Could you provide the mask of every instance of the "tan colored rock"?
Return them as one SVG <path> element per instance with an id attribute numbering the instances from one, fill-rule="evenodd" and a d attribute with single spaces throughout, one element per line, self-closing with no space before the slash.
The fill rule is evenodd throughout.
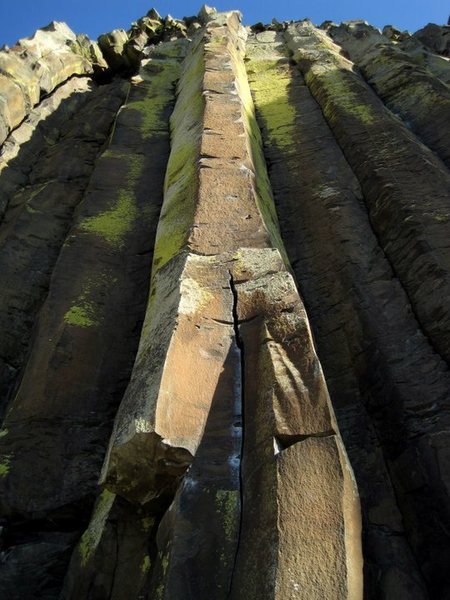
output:
<path id="1" fill-rule="evenodd" d="M 76 36 L 66 24 L 61 22 L 51 22 L 48 26 L 37 30 L 32 37 L 19 40 L 18 44 L 12 48 L 10 52 L 26 53 L 27 60 L 38 78 L 41 94 L 48 94 L 58 85 L 73 75 L 90 73 L 92 69 L 90 62 L 83 56 L 73 50 L 73 45 L 76 41 Z"/>
<path id="2" fill-rule="evenodd" d="M 232 585 L 235 597 L 268 597 L 267 590 L 276 589 L 277 598 L 297 598 L 300 589 L 311 598 L 360 598 L 362 591 L 358 494 L 337 428 L 319 362 L 315 354 L 306 314 L 284 257 L 244 65 L 245 32 L 236 13 L 218 13 L 198 35 L 187 58 L 172 119 L 173 138 L 154 258 L 150 299 L 133 374 L 120 408 L 102 476 L 103 486 L 139 504 L 171 497 L 181 479 L 175 498 L 158 531 L 159 552 L 152 592 L 158 598 L 227 597 Z M 236 477 L 236 448 L 226 437 L 235 435 L 231 419 L 238 418 L 242 392 L 244 401 L 243 507 Z M 214 577 L 200 583 L 202 547 L 213 548 Z M 313 495 L 324 489 L 323 514 L 309 515 Z M 229 505 L 229 540 L 224 544 L 223 514 Z M 235 557 L 240 506 L 244 514 L 236 563 Z M 282 521 L 302 522 L 291 531 L 279 533 Z M 258 582 L 245 575 L 263 562 Z M 244 364 L 243 389 L 234 387 L 241 368 Z M 213 453 L 215 437 L 225 450 L 220 456 Z M 227 398 L 235 412 L 220 403 L 220 398 Z M 323 580 L 317 590 L 314 581 L 318 573 Z M 307 460 L 309 470 L 299 468 Z M 218 414 L 224 415 L 218 427 Z"/>
<path id="3" fill-rule="evenodd" d="M 0 74 L 0 107 L 1 111 L 0 118 L 3 121 L 5 130 L 8 132 L 21 122 L 26 115 L 27 109 L 25 98 L 19 85 L 12 79 L 6 76 Z"/>
<path id="4" fill-rule="evenodd" d="M 120 408 L 106 461 L 102 482 L 110 489 L 130 499 L 143 503 L 160 496 L 173 493 L 173 486 L 188 467 L 199 446 L 218 380 L 231 344 L 233 334 L 232 303 L 228 271 L 214 258 L 182 254 L 159 271 L 152 284 L 153 290 L 132 378 Z"/>
<path id="5" fill-rule="evenodd" d="M 124 29 L 116 29 L 110 32 L 99 36 L 98 41 L 99 46 L 109 66 L 114 70 L 118 70 L 127 67 L 128 65 L 125 60 L 123 50 L 124 52 L 124 47 L 128 40 L 128 36 Z"/>
<path id="6" fill-rule="evenodd" d="M 5 140 L 9 132 L 16 127 L 39 101 L 41 96 L 50 93 L 59 85 L 74 75 L 90 74 L 93 69 L 91 61 L 95 52 L 93 46 L 87 53 L 86 48 L 86 41 L 80 43 L 75 35 L 65 23 L 52 22 L 48 26 L 38 30 L 32 37 L 19 40 L 17 44 L 10 49 L 0 51 L 0 144 Z"/>
<path id="7" fill-rule="evenodd" d="M 240 342 L 244 355 L 244 440 L 242 464 L 243 495 L 243 518 L 231 598 L 330 598 L 362 598 L 362 566 L 359 501 L 355 481 L 337 427 L 319 361 L 316 356 L 306 315 L 293 280 L 277 251 L 241 249 L 233 268 Z"/>
<path id="8" fill-rule="evenodd" d="M 235 54 L 230 42 L 239 43 L 238 34 L 239 20 L 235 13 L 222 13 L 219 18 L 230 22 L 229 28 L 212 27 L 199 34 L 187 58 L 179 86 L 178 101 L 171 119 L 174 132 L 165 183 L 165 198 L 160 217 L 154 259 L 150 302 L 133 375 L 116 421 L 116 426 L 102 479 L 115 492 L 135 496 L 134 487 L 140 487 L 140 501 L 164 494 L 164 487 L 156 485 L 155 475 L 148 470 L 146 454 L 155 452 L 156 456 L 176 453 L 172 458 L 176 462 L 177 448 L 181 448 L 179 469 L 174 470 L 173 477 L 177 478 L 187 467 L 198 446 L 214 392 L 214 385 L 229 349 L 230 341 L 223 341 L 232 334 L 232 299 L 226 266 L 213 256 L 250 244 L 261 247 L 271 245 L 270 235 L 281 245 L 275 223 L 269 231 L 262 217 L 263 209 L 269 214 L 271 201 L 266 173 L 256 173 L 253 157 L 262 158 L 253 149 L 247 134 L 252 106 L 241 55 Z M 185 375 L 198 371 L 205 379 L 193 387 L 180 376 L 178 345 L 186 343 L 185 326 L 192 336 L 192 351 L 186 358 Z M 192 322 L 210 318 L 213 333 L 205 340 Z M 132 474 L 130 466 L 136 459 L 149 474 L 145 484 Z M 221 342 L 217 364 L 208 367 L 207 355 Z M 193 306 L 192 315 L 186 320 L 184 306 L 191 304 L 196 294 L 206 301 Z M 165 381 L 173 382 L 175 373 L 181 389 L 169 391 L 164 388 Z M 230 330 L 226 332 L 222 324 L 218 327 L 216 321 L 228 323 Z M 202 402 L 195 404 L 194 399 L 201 389 Z M 207 358 L 196 357 L 203 347 Z M 170 421 L 165 417 L 169 415 L 178 415 Z M 195 254 L 184 255 L 191 249 Z M 195 255 L 212 255 L 204 258 Z"/>
<path id="9" fill-rule="evenodd" d="M 215 7 L 211 7 L 206 4 L 204 4 L 201 8 L 197 16 L 200 21 L 203 25 L 205 25 L 210 21 L 216 18 L 217 16 L 217 10 Z"/>

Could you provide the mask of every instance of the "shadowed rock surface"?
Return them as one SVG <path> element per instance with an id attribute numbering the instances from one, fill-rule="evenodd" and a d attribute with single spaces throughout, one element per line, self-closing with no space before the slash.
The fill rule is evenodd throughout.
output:
<path id="1" fill-rule="evenodd" d="M 0 53 L 0 539 L 0 598 L 7 600 L 450 600 L 450 316 L 449 27 L 430 24 L 412 35 L 387 25 L 382 32 L 363 21 L 315 26 L 308 20 L 244 27 L 239 11 L 221 13 L 205 5 L 196 16 L 175 19 L 152 10 L 129 27 L 102 34 L 97 42 L 73 33 L 65 23 L 53 23 Z"/>

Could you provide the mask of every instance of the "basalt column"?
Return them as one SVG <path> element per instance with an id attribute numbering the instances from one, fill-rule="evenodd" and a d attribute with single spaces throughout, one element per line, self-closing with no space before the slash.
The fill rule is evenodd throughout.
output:
<path id="1" fill-rule="evenodd" d="M 343 188 L 336 197 L 336 184 L 307 192 L 309 208 L 295 209 L 298 214 L 325 209 L 317 222 L 328 223 L 333 232 L 326 242 L 313 241 L 318 232 L 310 233 L 309 249 L 303 240 L 292 241 L 304 265 L 314 263 L 327 245 L 343 240 L 331 254 L 335 268 L 327 278 L 317 266 L 312 268 L 313 275 L 304 283 L 305 297 L 312 307 L 311 316 L 317 328 L 319 349 L 323 353 L 327 376 L 339 371 L 356 376 L 357 386 L 330 383 L 339 416 L 346 418 L 346 407 L 362 400 L 379 439 L 402 519 L 402 523 L 418 567 L 431 595 L 441 596 L 448 587 L 449 536 L 448 481 L 445 465 L 450 440 L 448 415 L 450 379 L 445 357 L 447 306 L 445 290 L 449 280 L 448 225 L 446 215 L 450 182 L 448 170 L 383 104 L 325 33 L 305 21 L 288 28 L 287 39 L 305 79 L 350 167 L 357 180 L 353 197 Z M 325 307 L 328 302 L 319 292 L 322 281 L 325 289 L 337 296 L 330 303 L 337 322 L 354 324 L 339 336 L 335 323 L 327 330 L 325 323 L 332 313 Z M 413 571 L 406 567 L 407 576 L 401 578 L 409 593 L 418 594 L 419 584 L 407 583 Z M 331 364 L 343 359 L 347 348 L 350 355 L 349 369 L 337 369 Z M 395 505 L 389 517 L 394 532 L 400 523 Z M 404 545 L 402 562 L 413 564 Z M 355 437 L 355 427 L 348 429 L 343 425 L 350 436 Z M 382 513 L 370 511 L 378 521 Z M 354 311 L 354 317 L 343 316 L 349 310 Z M 343 293 L 337 290 L 343 284 Z"/>
<path id="2" fill-rule="evenodd" d="M 320 365 L 314 349 L 306 314 L 289 267 L 280 236 L 244 65 L 245 33 L 239 22 L 239 13 L 204 13 L 204 26 L 193 39 L 178 86 L 178 100 L 171 118 L 172 144 L 154 255 L 150 299 L 132 376 L 119 410 L 103 470 L 102 485 L 138 506 L 162 507 L 171 503 L 157 530 L 157 558 L 148 597 L 169 600 L 196 598 L 299 598 L 360 599 L 362 595 L 359 500 L 353 475 L 339 434 Z"/>
<path id="3" fill-rule="evenodd" d="M 450 88 L 431 72 L 429 68 L 389 39 L 375 28 L 363 23 L 359 22 L 330 27 L 328 31 L 335 42 L 340 45 L 387 106 L 405 122 L 418 136 L 427 145 L 450 167 L 450 150 L 448 142 L 450 134 Z M 450 75 L 450 66 L 447 61 L 447 70 Z"/>
<path id="4" fill-rule="evenodd" d="M 450 380 L 448 369 L 422 332 L 403 288 L 381 248 L 371 226 L 360 185 L 298 69 L 291 64 L 282 32 L 265 31 L 251 36 L 247 43 L 247 71 L 269 166 L 268 170 L 285 245 L 305 303 L 339 426 L 358 484 L 362 504 L 365 598 L 409 597 L 427 598 L 423 576 L 408 539 L 409 535 L 433 541 L 435 563 L 447 547 L 445 532 L 439 525 L 431 489 L 441 487 L 440 477 L 430 476 L 429 487 L 404 494 L 410 499 L 414 494 L 420 513 L 415 526 L 403 518 L 402 493 L 391 477 L 391 464 L 410 456 L 411 468 L 403 470 L 405 479 L 412 469 L 419 439 L 442 439 L 447 426 Z"/>
<path id="5" fill-rule="evenodd" d="M 42 529 L 54 532 L 53 539 L 69 530 L 72 536 L 82 529 L 95 498 L 98 480 L 116 410 L 130 376 L 148 296 L 148 275 L 151 265 L 154 241 L 163 193 L 163 179 L 169 153 L 169 117 L 173 109 L 175 86 L 187 42 L 180 40 L 161 44 L 142 63 L 139 75 L 130 82 L 119 82 L 117 86 L 126 88 L 127 94 L 121 110 L 114 113 L 108 138 L 79 204 L 53 270 L 47 297 L 40 311 L 31 347 L 18 390 L 8 409 L 1 436 L 0 504 L 10 540 L 17 539 L 16 529 L 25 519 L 29 556 L 42 556 L 39 543 Z M 0 578 L 0 588 L 6 597 L 16 592 L 14 586 L 23 585 L 30 592 L 29 578 L 37 576 L 40 570 L 29 567 L 22 572 L 16 567 L 16 582 Z M 8 556 L 13 563 L 16 548 L 10 547 Z M 36 260 L 26 247 L 30 262 Z"/>
<path id="6" fill-rule="evenodd" d="M 418 140 L 384 105 L 353 67 L 353 63 L 340 54 L 340 50 L 327 34 L 306 21 L 289 26 L 286 33 L 288 45 L 305 78 L 307 85 L 320 106 L 329 125 L 361 185 L 372 225 L 381 246 L 406 292 L 422 329 L 433 345 L 446 361 L 450 364 L 450 311 L 446 300 L 450 292 L 450 251 L 448 247 L 450 224 L 448 217 L 448 197 L 450 193 L 450 173 L 441 160 Z"/>

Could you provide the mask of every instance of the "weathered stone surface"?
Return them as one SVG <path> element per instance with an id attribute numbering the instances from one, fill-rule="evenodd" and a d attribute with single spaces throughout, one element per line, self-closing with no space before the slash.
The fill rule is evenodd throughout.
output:
<path id="1" fill-rule="evenodd" d="M 98 44 L 111 71 L 123 74 L 133 74 L 139 70 L 140 63 L 144 56 L 148 54 L 147 50 L 160 42 L 174 41 L 181 38 L 186 38 L 187 27 L 183 21 L 175 20 L 169 15 L 164 19 L 152 8 L 146 16 L 139 19 L 133 23 L 131 29 L 127 32 L 122 29 L 116 29 L 108 33 L 102 34 L 98 39 Z"/>
<path id="2" fill-rule="evenodd" d="M 282 249 L 243 62 L 244 34 L 235 13 L 214 16 L 194 42 L 179 83 L 179 98 L 172 118 L 173 132 L 172 151 L 166 176 L 165 194 L 155 250 L 150 302 L 132 378 L 120 408 L 101 482 L 109 489 L 141 504 L 168 496 L 186 470 L 174 500 L 158 529 L 158 558 L 150 593 L 155 598 L 198 597 L 226 598 L 233 586 L 247 597 L 257 597 L 259 589 L 251 577 L 245 583 L 239 570 L 248 571 L 247 562 L 256 550 L 250 531 L 258 526 L 251 514 L 261 506 L 252 499 L 258 487 L 249 474 L 243 480 L 243 518 L 248 529 L 239 531 L 240 483 L 236 473 L 238 445 L 230 439 L 240 412 L 241 362 L 245 365 L 244 386 L 245 410 L 250 451 L 242 459 L 251 456 L 266 469 L 261 477 L 276 476 L 278 447 L 311 436 L 331 436 L 331 450 L 317 453 L 324 473 L 315 480 L 313 463 L 304 486 L 330 485 L 329 519 L 336 525 L 327 538 L 318 535 L 314 542 L 325 556 L 341 565 L 341 571 L 325 576 L 321 590 L 328 597 L 362 597 L 359 515 L 356 487 L 350 479 L 350 467 L 337 435 L 337 429 L 298 293 L 277 247 Z M 286 557 L 287 563 L 267 570 L 265 589 L 277 587 L 280 598 L 297 590 L 286 580 L 293 576 L 309 595 L 314 594 L 310 576 L 314 556 L 306 551 L 301 565 L 294 542 L 297 532 L 277 538 L 277 558 Z M 301 477 L 294 459 L 290 478 L 284 477 L 281 459 L 280 483 L 271 491 L 266 517 L 274 523 L 289 516 L 300 520 L 302 502 L 288 503 Z M 277 416 L 274 428 L 270 411 L 254 411 L 258 398 L 267 398 Z M 206 551 L 215 577 L 201 578 Z M 238 333 L 239 322 L 247 323 L 253 335 L 247 340 Z M 306 532 L 313 536 L 314 522 L 305 522 L 302 537 L 306 545 Z M 259 551 L 266 557 L 273 549 L 258 538 Z M 244 537 L 251 550 L 235 558 Z M 274 335 L 274 344 L 266 349 L 267 337 Z M 307 451 L 302 460 L 312 461 Z M 303 372 L 295 379 L 295 368 Z M 265 340 L 259 349 L 260 335 Z"/>
<path id="3" fill-rule="evenodd" d="M 153 281 L 150 305 L 132 378 L 119 411 L 113 436 L 114 443 L 107 457 L 103 481 L 109 489 L 142 503 L 173 491 L 174 482 L 184 473 L 196 452 L 202 436 L 217 382 L 232 341 L 232 303 L 227 270 L 219 271 L 214 259 L 180 255 L 179 259 L 169 262 Z M 130 423 L 129 414 L 134 417 Z"/>
<path id="4" fill-rule="evenodd" d="M 278 251 L 270 250 L 242 250 L 233 269 L 239 332 L 244 358 L 244 442 L 242 463 L 243 494 L 243 518 L 231 597 L 314 598 L 362 598 L 362 559 L 360 549 L 360 518 L 358 496 L 352 474 L 339 436 L 320 365 L 315 354 L 307 319 L 292 277 L 285 269 Z M 319 507 L 317 495 L 319 489 L 328 490 Z"/>
<path id="5" fill-rule="evenodd" d="M 114 70 L 118 70 L 129 67 L 129 64 L 124 56 L 124 48 L 128 40 L 128 36 L 124 29 L 115 29 L 109 33 L 103 34 L 98 38 L 98 44 L 109 66 Z"/>
<path id="6" fill-rule="evenodd" d="M 16 133 L 14 140 L 21 140 L 21 145 L 10 140 L 5 149 L 2 173 L 4 203 L 9 203 L 0 230 L 0 286 L 3 291 L 0 298 L 0 370 L 2 374 L 0 390 L 0 414 L 4 414 L 7 402 L 15 390 L 15 383 L 29 349 L 31 330 L 48 289 L 53 269 L 72 222 L 73 213 L 83 196 L 95 165 L 95 161 L 108 138 L 117 111 L 124 100 L 128 88 L 124 81 L 96 89 L 89 95 L 85 86 L 69 86 L 80 98 L 68 100 L 72 103 L 72 120 L 66 118 L 71 115 L 62 106 L 65 95 L 56 102 L 57 109 L 49 116 L 47 109 L 53 107 L 52 102 L 41 111 L 37 111 Z M 47 121 L 39 132 L 33 133 L 32 124 L 46 117 Z M 59 139 L 50 139 L 54 125 L 59 126 L 58 133 Z M 37 146 L 39 161 L 31 154 Z M 15 186 L 14 175 L 20 176 Z M 45 138 L 49 130 L 50 138 Z"/>
<path id="7" fill-rule="evenodd" d="M 305 81 L 319 104 L 350 165 L 360 181 L 372 224 L 381 245 L 406 291 L 419 322 L 425 333 L 445 360 L 450 361 L 450 315 L 446 298 L 450 290 L 450 258 L 446 241 L 450 233 L 450 220 L 448 216 L 448 198 L 450 191 L 450 174 L 443 164 L 408 131 L 385 107 L 371 89 L 353 69 L 353 64 L 339 54 L 339 49 L 325 33 L 307 21 L 290 26 L 287 31 L 288 44 L 305 77 Z"/>
<path id="8" fill-rule="evenodd" d="M 160 475 L 169 470 L 165 465 L 164 454 L 180 467 L 168 476 L 176 479 L 185 471 L 199 445 L 217 380 L 230 347 L 230 333 L 222 324 L 227 321 L 232 329 L 232 301 L 226 268 L 219 276 L 214 261 L 185 255 L 186 250 L 213 256 L 219 250 L 232 252 L 244 244 L 268 245 L 270 238 L 256 202 L 257 188 L 251 148 L 245 134 L 246 106 L 235 101 L 243 66 L 235 61 L 223 71 L 218 68 L 233 58 L 227 50 L 227 31 L 214 26 L 211 33 L 200 33 L 186 61 L 179 85 L 178 101 L 172 116 L 173 140 L 165 181 L 165 198 L 161 213 L 155 250 L 150 302 L 132 378 L 117 418 L 115 429 L 102 480 L 114 491 L 143 502 L 164 493 L 164 485 L 156 485 Z M 186 358 L 186 374 L 198 379 L 195 385 L 186 385 L 184 378 L 179 378 L 184 394 L 174 386 L 173 373 L 180 368 L 180 348 L 185 347 L 192 335 L 193 350 Z M 210 319 L 210 330 L 203 341 L 201 329 L 196 336 L 195 319 Z M 148 475 L 140 478 L 130 468 L 130 461 Z M 149 468 L 147 455 L 156 455 L 154 474 Z M 238 18 L 232 13 L 230 27 L 237 29 Z M 267 190 L 267 182 L 260 176 L 260 189 Z M 216 362 L 211 363 L 209 353 L 218 353 Z M 270 200 L 261 194 L 260 206 Z M 204 346 L 204 356 L 193 349 Z M 236 132 L 231 145 L 227 135 Z M 187 418 L 194 409 L 196 418 Z M 144 488 L 134 491 L 135 486 Z"/>
<path id="9" fill-rule="evenodd" d="M 416 32 L 414 35 L 419 40 L 434 51 L 447 57 L 450 57 L 450 26 L 446 25 L 438 25 L 430 23 L 425 27 Z"/>
<path id="10" fill-rule="evenodd" d="M 151 540 L 156 521 L 155 517 L 144 509 L 139 509 L 107 491 L 103 491 L 96 502 L 90 522 L 73 552 L 67 576 L 60 596 L 60 600 L 86 600 L 96 598 L 108 598 L 112 600 L 121 600 L 125 598 L 143 598 L 155 555 L 155 550 Z"/>
<path id="11" fill-rule="evenodd" d="M 195 17 L 162 17 L 153 9 L 126 28 L 101 36 L 100 45 L 56 22 L 0 54 L 0 247 L 0 389 L 6 414 L 0 432 L 0 596 L 10 599 L 118 600 L 285 599 L 420 600 L 450 597 L 449 556 L 449 329 L 448 199 L 450 190 L 446 109 L 450 69 L 444 42 L 448 29 L 430 25 L 416 36 L 387 25 L 382 33 L 361 20 L 315 27 L 307 20 L 242 27 L 240 12 L 222 13 L 205 5 Z"/>
<path id="12" fill-rule="evenodd" d="M 44 598 L 48 600 L 57 600 L 60 596 L 61 581 L 64 575 L 70 555 L 71 549 L 76 538 L 76 533 L 61 533 L 43 532 L 39 534 L 33 531 L 35 540 L 31 542 L 27 540 L 18 544 L 4 552 L 0 552 L 0 566 L 1 570 L 0 585 L 0 594 L 4 599 L 37 598 Z"/>
<path id="13" fill-rule="evenodd" d="M 428 435 L 429 430 L 442 431 L 447 427 L 444 415 L 448 399 L 449 381 L 447 369 L 423 336 L 411 310 L 405 310 L 408 300 L 374 236 L 363 201 L 360 187 L 298 70 L 290 65 L 282 35 L 256 34 L 247 44 L 247 70 L 259 120 L 283 238 L 308 311 L 340 429 L 358 484 L 362 506 L 366 598 L 409 597 L 413 591 L 417 598 L 426 596 L 419 565 L 409 546 L 396 497 L 412 498 L 394 477 L 395 495 L 391 480 L 392 469 L 390 459 L 400 446 L 408 447 L 414 438 Z M 420 550 L 420 561 L 433 552 L 437 563 L 447 545 L 445 531 L 430 524 L 429 508 L 422 507 L 417 518 L 436 532 L 428 537 L 434 549 Z M 430 476 L 427 481 L 430 496 L 436 495 L 443 480 Z M 405 518 L 408 534 L 413 536 L 417 526 Z M 444 499 L 440 509 L 444 517 L 446 503 Z"/>
<path id="14" fill-rule="evenodd" d="M 148 271 L 151 263 L 154 235 L 161 203 L 163 178 L 169 150 L 168 119 L 173 105 L 174 83 L 178 75 L 179 56 L 183 57 L 184 47 L 176 43 L 160 47 L 158 58 L 148 59 L 142 69 L 140 83 L 133 84 L 124 107 L 117 116 L 111 141 L 97 163 L 53 272 L 48 296 L 41 310 L 34 340 L 18 392 L 10 405 L 5 422 L 2 453 L 2 514 L 45 518 L 89 503 L 97 488 L 97 482 L 115 411 L 129 377 L 135 353 L 147 295 Z M 30 481 L 29 467 L 41 475 Z"/>
<path id="15" fill-rule="evenodd" d="M 425 66 L 419 65 L 404 51 L 384 37 L 377 29 L 366 23 L 344 23 L 338 27 L 330 27 L 328 32 L 336 43 L 342 47 L 346 54 L 360 70 L 366 79 L 389 109 L 402 118 L 407 126 L 411 128 L 426 145 L 432 150 L 450 167 L 450 148 L 448 142 L 450 135 L 450 88 L 431 74 Z"/>
<path id="16" fill-rule="evenodd" d="M 446 84 L 450 84 L 450 63 L 449 59 L 434 53 L 428 48 L 416 37 L 406 32 L 402 32 L 391 26 L 385 26 L 382 31 L 382 34 L 396 44 L 402 51 L 406 52 L 413 62 L 420 66 L 425 67 Z"/>
<path id="17" fill-rule="evenodd" d="M 41 95 L 50 93 L 59 85 L 74 75 L 80 75 L 92 72 L 91 56 L 85 50 L 85 45 L 79 43 L 76 36 L 65 23 L 53 22 L 46 27 L 38 30 L 32 37 L 20 40 L 17 44 L 10 49 L 0 51 L 0 144 L 4 141 L 11 130 L 16 127 L 39 101 Z"/>

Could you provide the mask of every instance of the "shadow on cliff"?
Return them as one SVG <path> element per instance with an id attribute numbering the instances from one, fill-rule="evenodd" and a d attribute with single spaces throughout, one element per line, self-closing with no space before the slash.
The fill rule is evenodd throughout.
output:
<path id="1" fill-rule="evenodd" d="M 7 305 L 5 293 L 0 300 L 0 418 L 4 415 L 7 403 L 11 400 L 17 387 L 17 378 L 26 355 L 34 319 L 45 297 L 52 269 L 70 226 L 72 213 L 81 197 L 75 198 L 75 204 L 67 207 L 63 215 L 57 213 L 60 197 L 47 198 L 39 191 L 48 181 L 48 175 L 45 171 L 59 164 L 62 174 L 60 180 L 64 183 L 64 148 L 59 152 L 55 152 L 76 121 L 76 114 L 88 104 L 96 87 L 93 83 L 88 91 L 76 91 L 62 101 L 54 111 L 38 123 L 28 141 L 21 144 L 15 157 L 10 160 L 0 175 L 0 275 L 5 291 L 15 291 L 19 298 L 22 284 L 23 288 L 33 285 L 33 272 L 29 272 L 18 247 L 14 247 L 14 240 L 39 235 L 30 225 L 31 219 L 40 217 L 39 203 L 43 204 L 47 213 L 55 212 L 59 220 L 66 220 L 58 239 L 49 240 L 47 250 L 38 265 L 34 265 L 34 271 L 44 274 L 46 281 L 42 286 L 38 297 L 25 310 L 17 298 L 18 312 L 26 312 L 19 317 L 21 322 L 16 325 L 15 306 Z M 4 150 L 10 142 L 11 134 L 4 143 Z M 45 231 L 45 225 L 40 218 L 40 225 Z M 39 162 L 44 163 L 39 173 Z M 79 132 L 82 136 L 85 123 Z M 24 335 L 23 323 L 28 334 Z M 86 130 L 85 135 L 93 135 Z M 13 136 L 18 128 L 12 132 Z"/>
<path id="2" fill-rule="evenodd" d="M 96 483 L 117 409 L 129 380 L 138 345 L 147 302 L 154 243 L 161 204 L 165 167 L 170 149 L 168 127 L 166 135 L 158 138 L 158 145 L 151 149 L 152 140 L 137 139 L 142 115 L 134 114 L 133 143 L 140 144 L 142 156 L 142 176 L 136 181 L 134 192 L 138 209 L 139 232 L 130 231 L 122 256 L 115 266 L 110 250 L 101 256 L 97 255 L 97 262 L 103 260 L 108 268 L 118 268 L 120 276 L 133 282 L 127 293 L 131 301 L 122 309 L 123 333 L 113 346 L 107 342 L 115 328 L 115 321 L 111 316 L 96 339 L 97 358 L 104 386 L 97 382 L 90 396 L 98 394 L 95 411 L 98 432 L 87 423 L 90 432 L 82 452 L 92 463 L 86 474 L 89 494 L 72 503 L 39 515 L 15 514 L 1 521 L 3 527 L 1 553 L 0 595 L 11 600 L 25 600 L 37 597 L 58 598 L 61 586 L 74 545 L 88 523 L 96 492 Z M 27 335 L 20 334 L 20 343 L 17 347 L 8 346 L 0 355 L 0 374 L 3 386 L 4 404 L 13 398 L 27 365 L 29 347 L 39 341 L 35 321 L 48 293 L 50 282 L 63 245 L 72 226 L 74 213 L 85 198 L 85 193 L 98 158 L 107 146 L 118 109 L 125 99 L 123 93 L 114 98 L 109 121 L 105 118 L 100 125 L 95 110 L 95 91 L 104 89 L 93 86 L 90 92 L 75 94 L 63 101 L 57 110 L 39 124 L 29 141 L 25 143 L 0 178 L 1 191 L 10 201 L 0 228 L 0 261 L 2 254 L 17 274 L 17 291 L 32 286 L 38 287 L 38 296 L 23 315 Z M 46 205 L 48 222 L 61 221 L 60 206 L 66 200 L 62 194 L 53 197 L 27 195 L 27 189 L 47 182 L 51 165 L 58 165 L 62 185 L 71 180 L 67 175 L 72 164 L 86 170 L 81 177 L 76 177 L 77 193 L 73 203 L 65 208 L 59 236 L 44 243 L 43 280 L 38 286 L 32 272 L 11 253 L 6 253 L 6 243 L 17 236 L 17 227 L 24 237 L 30 235 L 28 225 L 39 211 L 38 201 Z M 67 158 L 64 150 L 77 145 L 80 140 L 96 147 L 95 155 L 89 165 L 84 164 L 82 156 Z M 79 267 L 70 275 L 82 277 L 90 262 L 82 254 L 75 258 Z M 72 442 L 68 438 L 63 446 L 68 468 L 79 461 L 80 455 L 69 456 Z M 46 469 L 51 473 L 54 460 L 60 469 L 61 453 L 53 452 L 46 457 Z M 62 397 L 62 410 L 69 425 L 67 436 L 74 435 L 75 427 L 70 428 L 71 410 Z M 19 437 L 14 443 L 12 430 L 8 435 L 17 455 L 27 456 Z M 0 331 L 4 327 L 14 334 L 6 309 L 6 323 L 0 322 Z M 111 355 L 118 347 L 120 343 L 120 367 Z M 44 493 L 47 485 L 45 473 L 41 473 L 39 483 Z M 99 250 L 99 245 L 88 244 L 86 252 L 91 254 Z M 77 370 L 77 360 L 83 362 L 83 356 L 77 356 L 73 362 L 73 371 Z M 115 311 L 114 298 L 122 292 L 117 286 L 111 300 Z M 36 485 L 36 472 L 29 472 L 30 482 Z M 41 414 L 45 416 L 47 398 L 43 398 Z M 16 495 L 27 494 L 26 489 L 16 488 Z M 96 399 L 90 397 L 81 402 L 81 407 Z M 63 393 L 65 382 L 56 380 Z M 48 434 L 44 443 L 52 444 Z M 58 430 L 58 415 L 53 424 Z M 59 289 L 62 300 L 66 290 Z M 100 294 L 98 301 L 104 304 L 105 300 Z M 22 463 L 22 472 L 27 465 Z"/>

